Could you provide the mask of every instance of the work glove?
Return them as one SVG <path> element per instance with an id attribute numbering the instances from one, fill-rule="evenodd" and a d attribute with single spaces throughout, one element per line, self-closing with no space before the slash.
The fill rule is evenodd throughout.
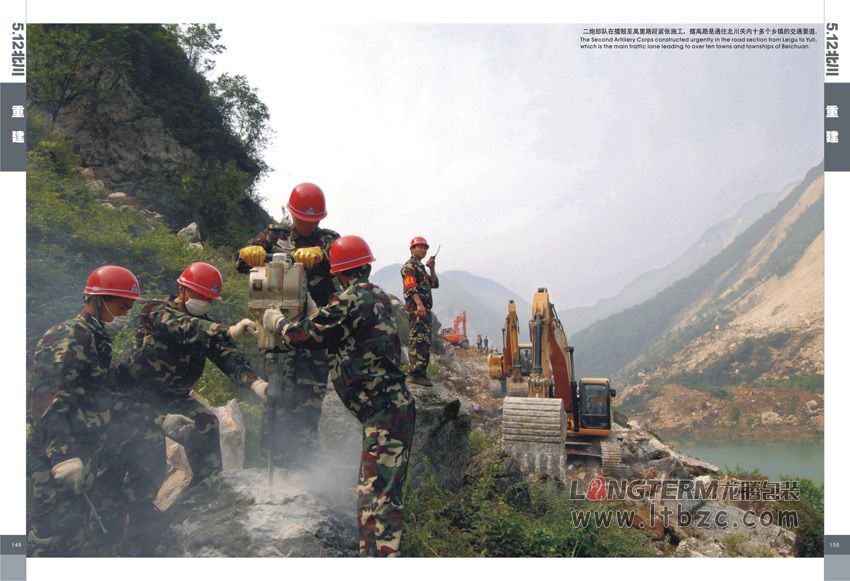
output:
<path id="1" fill-rule="evenodd" d="M 180 440 L 195 428 L 196 422 L 190 418 L 179 414 L 167 414 L 161 424 L 161 427 L 167 436 L 175 440 Z"/>
<path id="2" fill-rule="evenodd" d="M 306 269 L 310 269 L 315 265 L 321 262 L 324 258 L 324 254 L 322 248 L 318 246 L 311 247 L 299 248 L 292 253 L 292 258 L 297 262 L 301 263 Z"/>
<path id="3" fill-rule="evenodd" d="M 245 247 L 239 250 L 239 259 L 244 262 L 249 266 L 254 267 L 262 266 L 264 264 L 267 253 L 263 247 L 255 245 Z"/>
<path id="4" fill-rule="evenodd" d="M 267 396 L 268 386 L 269 386 L 268 382 L 262 379 L 256 379 L 250 386 L 254 394 L 258 396 L 265 403 L 268 399 L 268 394 Z"/>
<path id="5" fill-rule="evenodd" d="M 82 493 L 83 485 L 84 465 L 79 457 L 75 457 L 56 464 L 52 469 L 52 475 L 59 483 L 72 489 L 77 494 Z"/>
<path id="6" fill-rule="evenodd" d="M 245 318 L 236 324 L 228 328 L 227 333 L 228 337 L 236 341 L 240 341 L 245 338 L 246 334 L 253 336 L 257 336 L 257 330 L 256 323 L 251 319 Z"/>
<path id="7" fill-rule="evenodd" d="M 269 331 L 276 334 L 280 333 L 286 322 L 285 315 L 274 309 L 267 309 L 263 316 L 263 327 Z"/>

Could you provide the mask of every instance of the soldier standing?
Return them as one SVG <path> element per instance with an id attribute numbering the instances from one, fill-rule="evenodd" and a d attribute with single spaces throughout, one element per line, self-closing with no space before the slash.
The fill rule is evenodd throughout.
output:
<path id="1" fill-rule="evenodd" d="M 483 340 L 483 344 L 485 352 L 487 349 L 488 351 L 489 341 L 489 340 L 487 336 L 485 336 Z"/>
<path id="2" fill-rule="evenodd" d="M 161 420 L 163 430 L 173 439 L 185 447 L 196 482 L 222 469 L 217 416 L 189 396 L 191 389 L 201 376 L 207 359 L 242 387 L 249 387 L 262 401 L 266 399 L 267 382 L 257 376 L 248 359 L 233 342 L 255 331 L 255 323 L 247 318 L 232 326 L 216 323 L 206 315 L 214 301 L 220 300 L 222 281 L 220 272 L 211 264 L 196 262 L 188 265 L 177 280 L 180 293 L 164 301 L 152 301 L 142 309 L 139 326 L 133 341 L 132 355 L 127 369 L 129 379 L 153 404 L 165 417 Z"/>
<path id="3" fill-rule="evenodd" d="M 411 258 L 402 266 L 401 273 L 409 325 L 409 352 L 410 364 L 408 375 L 413 383 L 425 386 L 433 386 L 432 382 L 427 377 L 427 369 L 430 359 L 430 350 L 432 330 L 431 310 L 433 305 L 431 290 L 439 287 L 439 281 L 435 272 L 435 258 L 431 257 L 426 264 L 431 273 L 427 273 L 421 261 L 427 253 L 429 246 L 424 237 L 418 236 L 412 239 L 410 244 Z"/>
<path id="4" fill-rule="evenodd" d="M 117 391 L 116 368 L 112 363 L 111 333 L 120 326 L 140 294 L 139 283 L 133 273 L 121 266 L 101 266 L 91 273 L 84 291 L 85 303 L 83 310 L 73 318 L 48 330 L 37 344 L 34 359 L 27 426 L 28 475 L 31 479 L 28 551 L 31 556 L 84 556 L 93 554 L 126 534 L 125 526 L 137 526 L 139 518 L 154 513 L 152 501 L 165 475 L 164 433 L 152 423 L 152 410 Z"/>
<path id="5" fill-rule="evenodd" d="M 339 236 L 337 232 L 319 227 L 320 221 L 327 216 L 324 193 L 313 183 L 301 183 L 293 189 L 285 208 L 292 217 L 292 225 L 285 222 L 272 224 L 237 253 L 237 271 L 247 273 L 253 267 L 262 266 L 268 254 L 283 251 L 291 252 L 292 258 L 303 265 L 307 274 L 309 295 L 318 307 L 326 306 L 336 288 L 330 270 L 329 256 L 331 245 Z M 290 390 L 287 405 L 274 408 L 277 424 L 274 464 L 280 467 L 302 467 L 312 456 L 318 440 L 317 434 L 322 404 L 328 384 L 328 356 L 326 350 L 297 349 L 266 359 L 277 365 L 284 380 L 289 383 Z M 262 429 L 264 447 L 268 445 L 267 439 L 270 431 L 267 424 L 271 416 L 266 415 Z"/>
<path id="6" fill-rule="evenodd" d="M 359 544 L 361 556 L 398 556 L 402 530 L 402 494 L 415 425 L 415 403 L 404 382 L 404 374 L 400 368 L 400 342 L 391 301 L 381 288 L 369 282 L 370 264 L 374 259 L 367 243 L 359 236 L 343 236 L 333 243 L 330 254 L 331 269 L 344 289 L 331 298 L 330 302 L 308 318 L 295 322 L 287 322 L 281 313 L 269 309 L 264 316 L 264 327 L 280 335 L 285 346 L 312 349 L 328 349 L 331 355 L 330 377 L 341 400 L 363 426 L 362 452 L 358 488 L 358 506 Z"/>

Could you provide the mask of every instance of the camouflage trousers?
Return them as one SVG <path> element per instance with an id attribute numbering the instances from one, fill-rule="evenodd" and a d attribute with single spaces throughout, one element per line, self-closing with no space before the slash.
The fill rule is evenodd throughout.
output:
<path id="1" fill-rule="evenodd" d="M 163 414 L 178 414 L 183 415 L 195 421 L 195 428 L 182 437 L 172 438 L 184 447 L 193 473 L 193 482 L 197 483 L 207 477 L 221 472 L 223 466 L 221 453 L 218 417 L 197 401 L 187 399 L 172 401 L 163 405 L 160 410 Z"/>
<path id="2" fill-rule="evenodd" d="M 407 474 L 408 462 L 414 434 L 415 418 L 415 402 L 409 397 L 409 404 L 389 407 L 364 418 L 361 462 L 357 490 L 358 508 L 359 544 L 360 556 L 379 557 L 399 556 L 400 545 L 403 525 L 403 489 Z"/>
<path id="3" fill-rule="evenodd" d="M 430 353 L 432 326 L 432 319 L 430 311 L 426 311 L 425 315 L 421 317 L 417 317 L 414 311 L 408 311 L 409 331 L 409 354 L 410 366 L 408 372 L 409 375 L 413 375 L 426 376 L 427 368 L 430 361 Z"/>
<path id="4" fill-rule="evenodd" d="M 322 402 L 326 393 L 329 369 L 328 356 L 325 350 L 318 351 L 294 350 L 295 351 L 267 353 L 266 364 L 266 376 L 271 379 L 277 377 L 281 383 L 282 395 L 278 401 L 266 405 L 261 427 L 261 447 L 264 457 L 267 457 L 272 421 L 274 416 L 274 465 L 283 468 L 304 468 L 315 456 L 318 445 L 318 426 L 321 414 Z"/>
<path id="5" fill-rule="evenodd" d="M 107 532 L 103 531 L 85 497 L 66 488 L 52 478 L 50 461 L 35 445 L 27 447 L 28 497 L 28 555 L 33 556 L 116 556 L 120 551 L 116 546 L 124 542 L 131 530 L 140 526 L 138 515 L 154 513 L 151 503 L 164 479 L 166 462 L 164 435 L 147 413 L 141 416 L 125 412 L 115 413 L 107 426 L 95 454 L 82 458 L 86 467 L 85 490 Z"/>

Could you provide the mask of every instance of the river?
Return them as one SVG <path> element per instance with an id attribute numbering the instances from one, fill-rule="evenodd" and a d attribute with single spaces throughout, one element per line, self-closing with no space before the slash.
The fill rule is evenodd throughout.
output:
<path id="1" fill-rule="evenodd" d="M 775 440 L 753 439 L 713 439 L 693 441 L 676 440 L 672 442 L 678 450 L 712 463 L 722 469 L 733 469 L 738 466 L 745 470 L 757 469 L 763 474 L 772 479 L 777 479 L 782 475 L 807 478 L 818 484 L 823 484 L 824 458 L 823 439 L 789 439 Z"/>

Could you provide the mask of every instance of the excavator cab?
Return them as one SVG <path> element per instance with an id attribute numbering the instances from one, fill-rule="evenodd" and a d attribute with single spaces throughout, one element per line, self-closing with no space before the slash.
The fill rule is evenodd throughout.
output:
<path id="1" fill-rule="evenodd" d="M 579 381 L 578 388 L 579 416 L 579 433 L 591 435 L 602 435 L 595 432 L 603 430 L 605 435 L 609 434 L 612 427 L 612 416 L 611 399 L 616 395 L 616 391 L 611 388 L 608 380 L 599 378 L 586 378 Z"/>
<path id="2" fill-rule="evenodd" d="M 532 361 L 532 345 L 529 343 L 519 344 L 519 351 L 520 373 L 522 377 L 527 377 L 531 375 Z"/>

